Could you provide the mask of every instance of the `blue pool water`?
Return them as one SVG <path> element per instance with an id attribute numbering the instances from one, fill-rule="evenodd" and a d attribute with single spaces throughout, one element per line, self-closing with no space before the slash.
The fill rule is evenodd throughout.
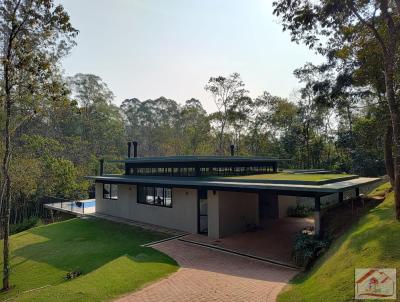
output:
<path id="1" fill-rule="evenodd" d="M 73 204 L 73 207 L 78 208 L 82 208 L 84 203 L 84 208 L 88 208 L 95 207 L 96 203 L 95 199 L 91 199 L 93 200 L 85 200 L 84 202 L 80 202 L 78 201 Z"/>

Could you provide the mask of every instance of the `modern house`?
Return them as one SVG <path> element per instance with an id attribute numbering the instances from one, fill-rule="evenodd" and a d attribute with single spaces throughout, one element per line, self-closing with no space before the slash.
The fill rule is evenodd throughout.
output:
<path id="1" fill-rule="evenodd" d="M 137 142 L 128 143 L 128 158 L 121 161 L 124 165 L 125 171 L 124 175 L 104 174 L 104 160 L 100 164 L 100 175 L 88 177 L 95 181 L 96 213 L 128 219 L 192 233 L 206 234 L 213 238 L 221 238 L 260 224 L 263 219 L 279 219 L 286 216 L 288 206 L 296 206 L 297 196 L 312 197 L 315 210 L 315 231 L 318 235 L 320 229 L 320 221 L 321 199 L 334 193 L 339 202 L 343 200 L 344 192 L 353 191 L 355 196 L 360 194 L 360 187 L 371 184 L 380 180 L 375 178 L 368 178 L 339 174 L 335 177 L 318 179 L 312 174 L 291 174 L 278 172 L 279 159 L 234 156 L 232 146 L 231 151 L 232 156 L 185 156 L 163 157 L 137 157 Z M 131 151 L 133 145 L 133 157 Z"/>

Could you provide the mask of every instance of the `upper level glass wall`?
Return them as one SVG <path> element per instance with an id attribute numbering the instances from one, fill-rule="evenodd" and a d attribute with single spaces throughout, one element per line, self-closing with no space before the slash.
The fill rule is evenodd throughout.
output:
<path id="1" fill-rule="evenodd" d="M 245 175 L 260 174 L 273 173 L 277 171 L 277 167 L 276 163 L 268 163 L 264 164 L 243 166 L 227 166 L 197 167 L 193 166 L 179 167 L 138 167 L 132 164 L 127 164 L 126 175 L 148 176 L 162 176 L 185 177 L 197 177 L 220 176 L 236 176 Z"/>

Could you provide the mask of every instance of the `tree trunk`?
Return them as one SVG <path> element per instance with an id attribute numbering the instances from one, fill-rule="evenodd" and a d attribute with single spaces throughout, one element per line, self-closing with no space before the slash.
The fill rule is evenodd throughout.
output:
<path id="1" fill-rule="evenodd" d="M 221 129 L 219 135 L 219 141 L 218 154 L 222 156 L 223 154 L 224 156 L 224 135 L 226 122 L 224 119 L 221 124 Z"/>
<path id="2" fill-rule="evenodd" d="M 9 263 L 9 241 L 10 225 L 11 203 L 11 180 L 9 172 L 10 158 L 11 157 L 10 132 L 11 106 L 11 99 L 9 93 L 8 84 L 6 84 L 6 100 L 5 105 L 6 109 L 5 130 L 4 136 L 5 146 L 5 150 L 2 167 L 4 186 L 3 185 L 4 190 L 1 195 L 2 200 L 4 200 L 5 207 L 4 208 L 4 217 L 3 222 L 4 236 L 3 261 L 3 290 L 7 290 L 10 288 L 9 283 L 10 264 Z"/>
<path id="3" fill-rule="evenodd" d="M 393 188 L 394 187 L 395 181 L 395 170 L 393 156 L 393 127 L 390 121 L 389 122 L 386 129 L 384 137 L 384 151 L 385 165 L 388 177 Z"/>
<path id="4" fill-rule="evenodd" d="M 389 106 L 393 130 L 394 151 L 393 153 L 395 162 L 395 166 L 394 170 L 395 174 L 394 182 L 395 202 L 395 207 L 396 219 L 400 221 L 400 106 L 396 99 L 394 87 L 395 87 L 394 77 L 395 67 L 395 63 L 394 58 L 395 48 L 390 48 L 390 50 L 386 56 L 385 69 L 385 83 L 386 89 L 387 99 Z"/>
<path id="5" fill-rule="evenodd" d="M 9 241 L 10 225 L 11 203 L 11 177 L 9 172 L 11 156 L 11 108 L 12 104 L 10 78 L 9 64 L 11 56 L 12 37 L 9 38 L 6 60 L 6 64 L 4 64 L 4 85 L 5 99 L 4 103 L 5 115 L 5 127 L 3 136 L 5 149 L 2 164 L 3 181 L 0 196 L 1 203 L 4 203 L 4 214 L 2 222 L 4 232 L 3 249 L 3 290 L 7 290 L 10 288 L 9 283 L 10 266 L 9 261 Z"/>

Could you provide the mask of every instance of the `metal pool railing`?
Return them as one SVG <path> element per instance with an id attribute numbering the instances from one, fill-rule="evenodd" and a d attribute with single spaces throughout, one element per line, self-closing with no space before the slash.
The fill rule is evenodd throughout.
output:
<path id="1" fill-rule="evenodd" d="M 84 200 L 69 200 L 61 198 L 55 197 L 46 197 L 45 202 L 44 200 L 43 204 L 45 207 L 57 210 L 61 210 L 73 213 L 82 214 L 95 212 L 95 201 L 94 199 Z"/>

